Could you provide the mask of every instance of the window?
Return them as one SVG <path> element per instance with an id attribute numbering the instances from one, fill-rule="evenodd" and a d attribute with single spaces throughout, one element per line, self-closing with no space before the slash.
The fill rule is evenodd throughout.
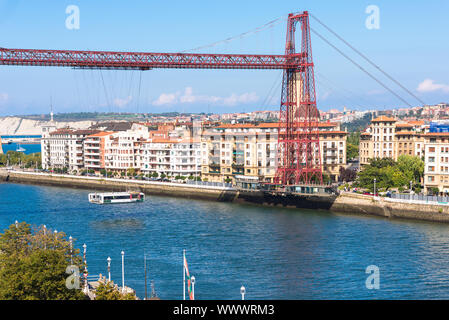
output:
<path id="1" fill-rule="evenodd" d="M 435 147 L 429 147 L 428 151 L 429 149 L 429 152 L 435 152 Z"/>

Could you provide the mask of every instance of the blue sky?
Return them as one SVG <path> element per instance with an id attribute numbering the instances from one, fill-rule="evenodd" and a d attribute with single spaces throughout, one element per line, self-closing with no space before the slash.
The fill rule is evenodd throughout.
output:
<path id="1" fill-rule="evenodd" d="M 162 1 L 158 0 L 110 1 L 99 0 L 37 1 L 0 0 L 0 47 L 17 48 L 178 52 L 199 47 L 249 31 L 292 12 L 308 10 L 347 40 L 428 104 L 449 101 L 449 65 L 447 61 L 449 50 L 449 29 L 446 22 L 449 11 L 449 2 L 444 0 L 412 1 L 321 1 L 313 0 L 293 1 L 235 0 L 219 1 Z M 12 67 L 0 66 L 0 115 L 48 113 L 51 99 L 56 112 L 99 111 L 148 112 L 174 111 L 197 112 L 233 112 L 257 110 L 277 110 L 279 106 L 281 71 L 245 70 L 189 70 L 165 69 L 146 71 L 105 71 L 47 67 Z M 313 56 L 315 65 L 319 109 L 326 110 L 347 106 L 353 109 L 386 109 L 406 106 L 341 56 L 316 36 L 312 35 Z M 269 28 L 250 36 L 201 50 L 206 53 L 234 53 L 283 54 L 285 38 L 285 21 L 280 21 Z M 391 87 L 412 105 L 419 105 L 418 101 L 395 86 L 311 19 L 311 26 Z M 66 8 L 70 5 L 77 5 L 80 10 L 80 30 L 66 29 Z M 365 21 L 369 15 L 365 11 L 368 5 L 377 5 L 380 11 L 380 29 L 370 30 L 366 28 Z"/>

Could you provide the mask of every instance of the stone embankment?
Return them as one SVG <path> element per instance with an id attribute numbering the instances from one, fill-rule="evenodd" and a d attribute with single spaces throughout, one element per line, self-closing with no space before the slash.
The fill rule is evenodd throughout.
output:
<path id="1" fill-rule="evenodd" d="M 237 194 L 235 190 L 231 188 L 210 186 L 194 185 L 178 183 L 168 183 L 147 181 L 118 179 L 108 178 L 86 177 L 65 175 L 28 172 L 24 172 L 0 170 L 0 181 L 35 184 L 77 188 L 84 188 L 99 191 L 138 191 L 153 195 L 170 196 L 195 199 L 199 199 L 219 201 L 233 201 Z"/>
<path id="2" fill-rule="evenodd" d="M 169 196 L 196 199 L 230 202 L 243 202 L 239 197 L 239 191 L 232 188 L 223 187 L 145 181 L 90 177 L 84 177 L 64 175 L 54 175 L 41 173 L 0 170 L 0 181 L 46 185 L 87 189 L 100 191 L 140 191 L 152 195 Z M 410 201 L 368 196 L 352 193 L 342 192 L 335 200 L 330 207 L 331 212 L 367 215 L 389 218 L 396 218 L 440 222 L 449 222 L 449 203 L 414 203 Z"/>
<path id="3" fill-rule="evenodd" d="M 388 198 L 376 197 L 344 192 L 335 201 L 331 207 L 331 211 L 344 213 L 357 214 L 372 215 L 389 218 L 398 218 L 420 220 L 439 222 L 449 222 L 449 205 L 445 203 L 430 202 L 426 203 L 413 203 L 412 201 L 402 200 L 397 200 Z"/>

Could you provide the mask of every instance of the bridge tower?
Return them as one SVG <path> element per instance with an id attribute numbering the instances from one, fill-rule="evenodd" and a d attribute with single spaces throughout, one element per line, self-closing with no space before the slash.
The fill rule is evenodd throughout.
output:
<path id="1" fill-rule="evenodd" d="M 318 126 L 319 120 L 319 112 L 316 104 L 315 85 L 309 22 L 309 16 L 307 11 L 300 14 L 289 14 L 288 18 L 285 54 L 288 60 L 300 61 L 292 68 L 284 69 L 282 86 L 278 138 L 278 163 L 275 180 L 277 184 L 289 185 L 303 183 L 308 184 L 314 182 L 323 183 L 322 173 Z M 301 30 L 301 51 L 297 53 L 295 47 L 295 33 L 298 22 Z"/>

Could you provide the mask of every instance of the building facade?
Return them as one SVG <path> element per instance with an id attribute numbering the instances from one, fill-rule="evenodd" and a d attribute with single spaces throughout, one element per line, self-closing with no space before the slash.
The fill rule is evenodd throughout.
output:
<path id="1" fill-rule="evenodd" d="M 449 195 L 449 133 L 428 133 L 423 135 L 425 148 L 424 187 L 424 191 L 428 192 L 434 189 L 438 189 L 439 194 Z"/>
<path id="2" fill-rule="evenodd" d="M 398 157 L 402 155 L 406 155 L 423 157 L 424 153 L 424 140 L 422 135 L 428 132 L 428 128 L 423 121 L 418 121 L 400 122 L 393 118 L 385 116 L 381 116 L 372 120 L 370 125 L 365 132 L 361 133 L 359 147 L 359 157 L 361 166 L 369 164 L 370 159 L 383 158 L 391 158 L 397 161 Z"/>

